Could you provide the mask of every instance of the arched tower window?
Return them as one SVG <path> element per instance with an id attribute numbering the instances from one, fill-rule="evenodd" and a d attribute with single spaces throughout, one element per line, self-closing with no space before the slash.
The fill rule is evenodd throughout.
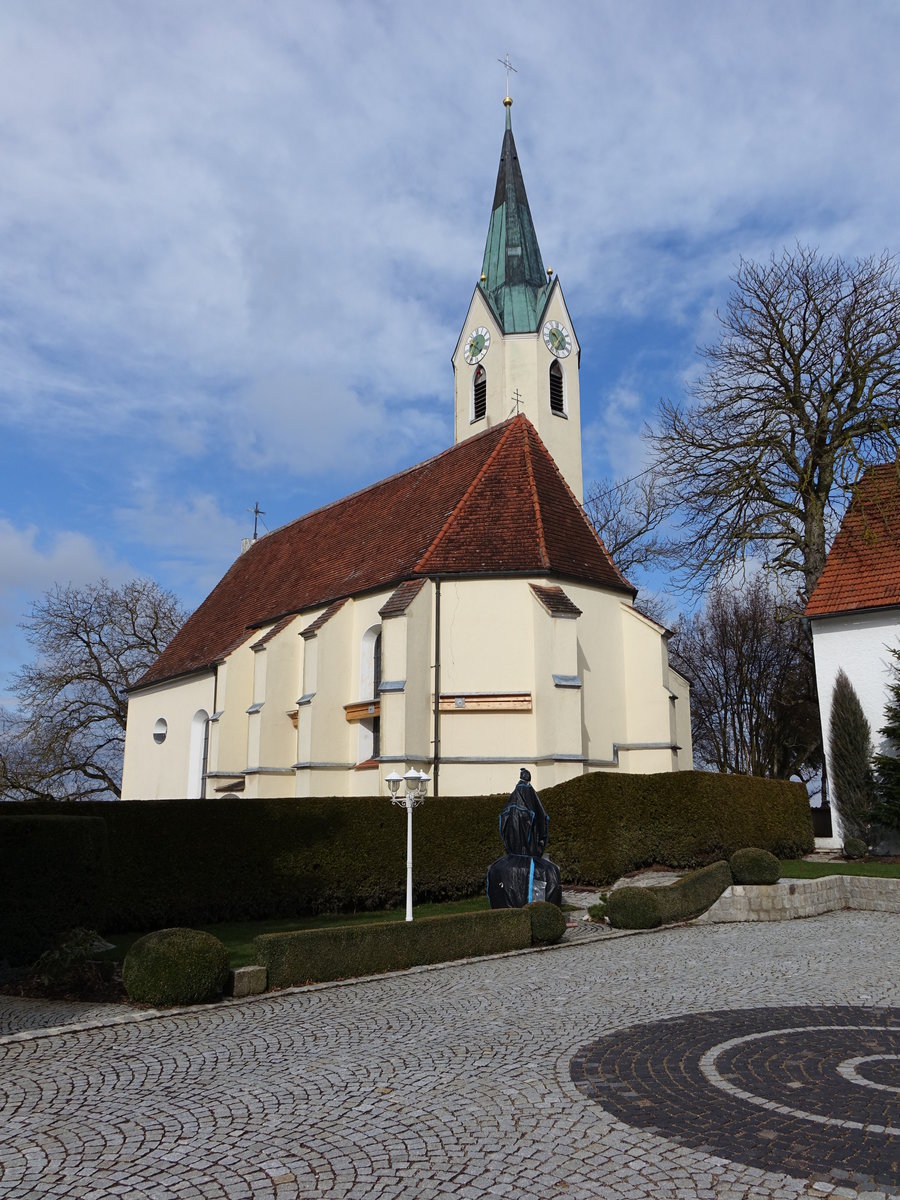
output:
<path id="1" fill-rule="evenodd" d="M 483 366 L 479 365 L 475 371 L 473 381 L 473 422 L 484 419 L 486 412 L 486 393 L 487 381 L 486 372 Z"/>
<path id="2" fill-rule="evenodd" d="M 549 374 L 550 404 L 551 413 L 565 417 L 564 377 L 559 362 L 554 360 L 550 367 Z"/>

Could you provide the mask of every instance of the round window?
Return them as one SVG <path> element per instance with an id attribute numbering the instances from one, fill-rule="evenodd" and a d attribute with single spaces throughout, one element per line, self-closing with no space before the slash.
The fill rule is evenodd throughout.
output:
<path id="1" fill-rule="evenodd" d="M 153 729 L 153 739 L 157 744 L 161 744 L 165 741 L 167 734 L 167 721 L 163 718 L 159 718 L 156 722 Z"/>

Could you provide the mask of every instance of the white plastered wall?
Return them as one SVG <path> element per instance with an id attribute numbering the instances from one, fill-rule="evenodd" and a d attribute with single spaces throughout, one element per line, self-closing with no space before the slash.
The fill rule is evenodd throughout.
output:
<path id="1" fill-rule="evenodd" d="M 876 751 L 882 750 L 884 740 L 878 731 L 884 723 L 884 712 L 892 675 L 891 664 L 895 661 L 889 651 L 900 644 L 900 609 L 892 608 L 870 613 L 863 612 L 814 619 L 811 623 L 823 742 L 826 748 L 826 763 L 830 771 L 829 727 L 835 681 L 839 670 L 843 669 L 857 694 L 871 730 L 873 746 Z M 840 839 L 842 835 L 838 813 L 831 807 L 834 837 Z"/>
<path id="2" fill-rule="evenodd" d="M 122 799 L 130 800 L 181 798 L 189 794 L 191 737 L 194 718 L 199 712 L 212 716 L 215 690 L 214 673 L 204 673 L 133 693 L 129 696 L 123 774 Z M 153 737 L 154 728 L 159 720 L 164 720 L 167 726 L 165 740 L 158 744 Z"/>
<path id="3" fill-rule="evenodd" d="M 294 794 L 294 766 L 296 759 L 297 739 L 291 713 L 297 709 L 298 685 L 301 670 L 302 640 L 298 634 L 303 623 L 298 616 L 256 651 L 256 682 L 254 688 L 254 703 L 262 702 L 263 706 L 257 714 L 248 717 L 249 724 L 258 723 L 255 760 L 248 760 L 248 768 L 258 768 L 259 774 L 248 778 L 248 783 L 253 782 L 252 794 L 262 797 L 273 797 Z"/>

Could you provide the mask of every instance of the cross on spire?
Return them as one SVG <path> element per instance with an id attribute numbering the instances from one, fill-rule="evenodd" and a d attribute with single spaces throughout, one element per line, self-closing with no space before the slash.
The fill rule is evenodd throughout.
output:
<path id="1" fill-rule="evenodd" d="M 506 95 L 505 102 L 511 102 L 510 91 L 510 72 L 517 73 L 517 69 L 512 66 L 510 60 L 508 50 L 503 60 L 496 60 L 505 67 L 506 73 Z"/>

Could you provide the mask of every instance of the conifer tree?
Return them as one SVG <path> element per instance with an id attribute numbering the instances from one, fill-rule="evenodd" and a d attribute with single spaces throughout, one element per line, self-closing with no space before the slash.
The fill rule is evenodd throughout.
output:
<path id="1" fill-rule="evenodd" d="M 878 731 L 888 740 L 888 750 L 875 756 L 875 768 L 877 779 L 877 803 L 875 819 L 885 826 L 900 830 L 900 647 L 891 651 L 896 661 L 893 667 L 894 679 L 889 689 L 890 697 L 885 710 L 886 724 Z"/>
<path id="2" fill-rule="evenodd" d="M 837 675 L 833 692 L 829 738 L 832 798 L 840 820 L 844 839 L 857 838 L 868 844 L 874 801 L 871 731 L 857 694 L 842 668 Z"/>

